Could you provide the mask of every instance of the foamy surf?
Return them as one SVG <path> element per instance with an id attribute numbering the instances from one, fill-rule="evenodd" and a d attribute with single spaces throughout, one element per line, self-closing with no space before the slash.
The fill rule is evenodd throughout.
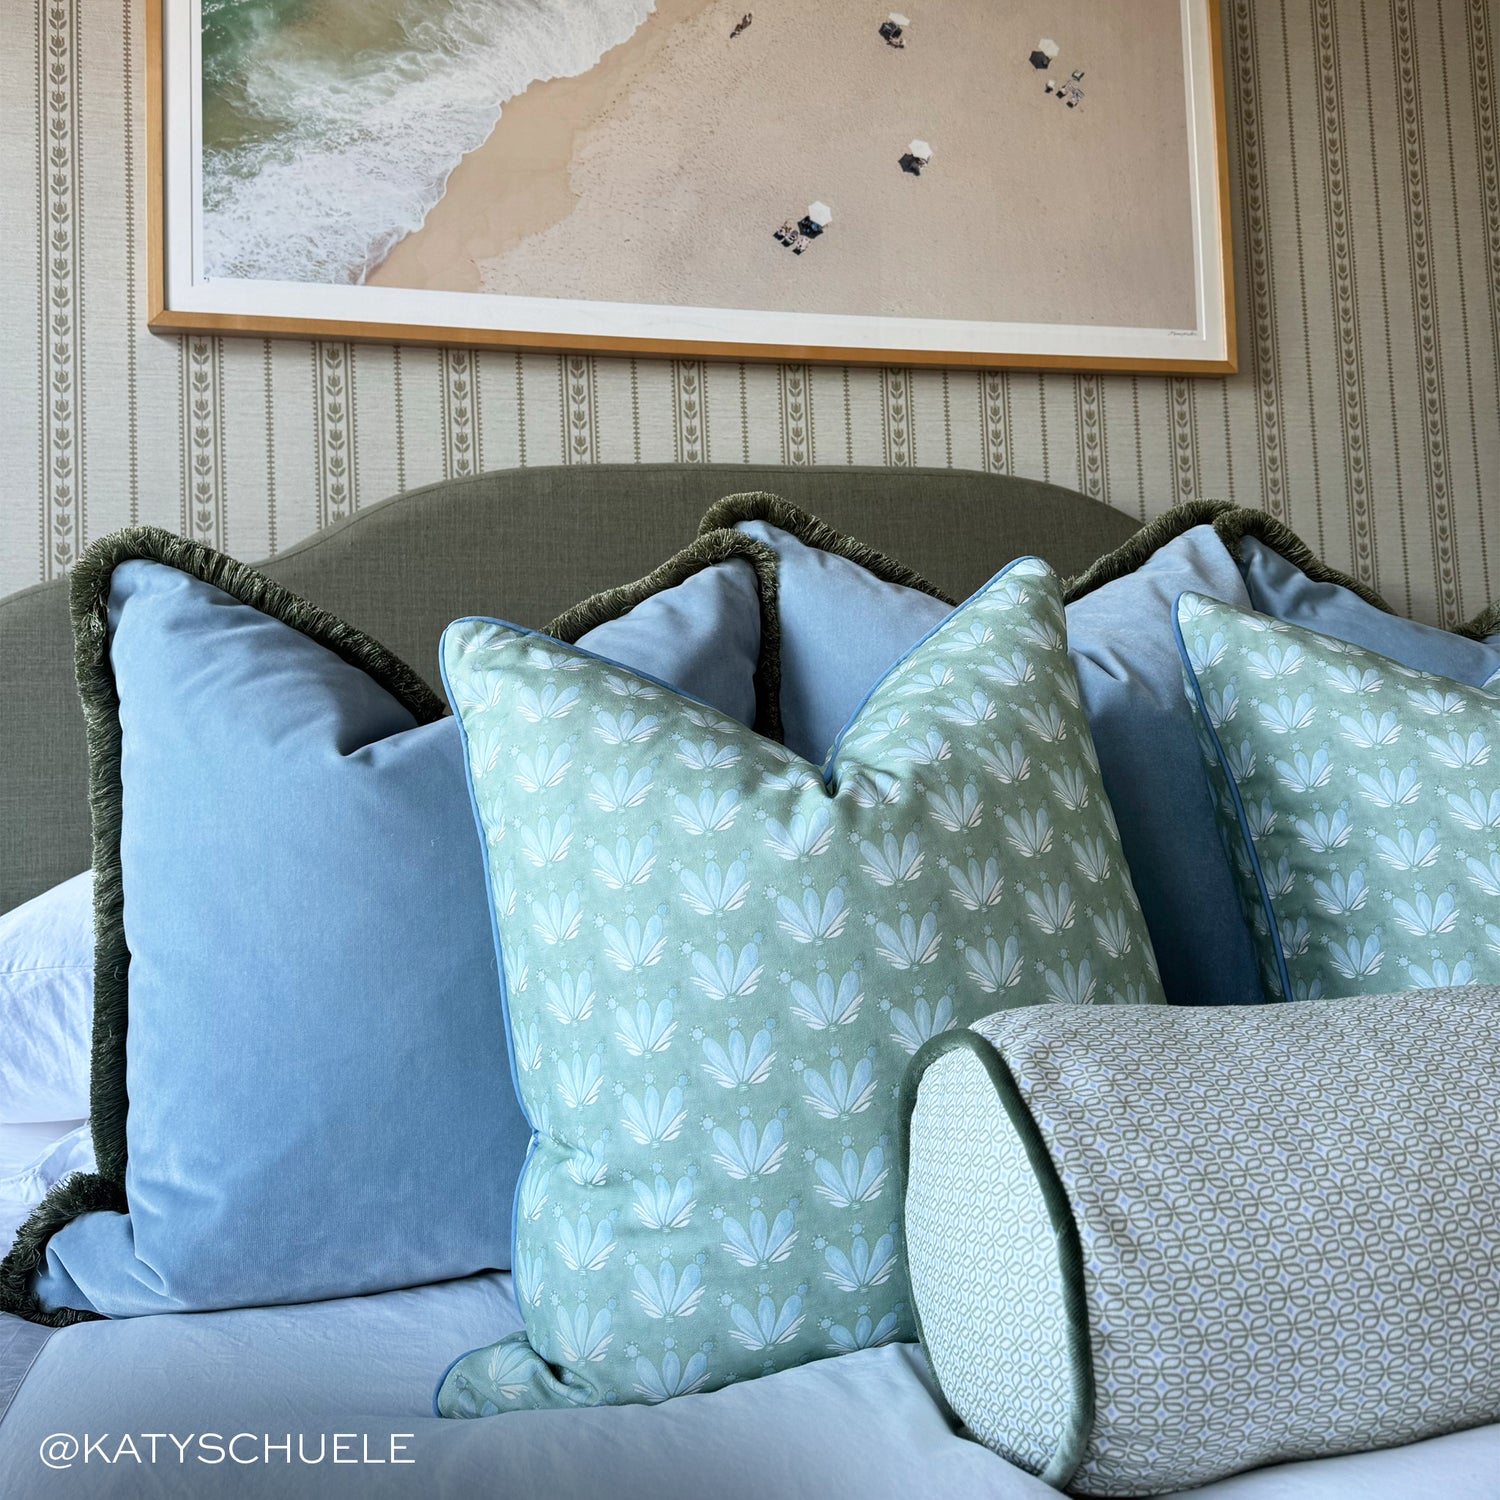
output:
<path id="1" fill-rule="evenodd" d="M 505 103 L 536 81 L 585 73 L 608 51 L 630 37 L 655 8 L 652 0 L 235 0 L 204 0 L 204 271 L 207 277 L 359 284 L 401 238 L 421 226 L 460 159 L 488 138 Z"/>

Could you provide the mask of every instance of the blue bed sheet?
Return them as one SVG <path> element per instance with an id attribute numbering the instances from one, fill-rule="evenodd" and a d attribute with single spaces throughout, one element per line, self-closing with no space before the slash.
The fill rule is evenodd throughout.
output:
<path id="1" fill-rule="evenodd" d="M 412 1290 L 299 1306 L 148 1317 L 64 1328 L 47 1336 L 0 1318 L 0 1373 L 9 1332 L 25 1377 L 0 1425 L 0 1495 L 21 1500 L 145 1500 L 367 1496 L 422 1500 L 561 1500 L 594 1495 L 621 1500 L 895 1500 L 1045 1500 L 1055 1492 L 954 1431 L 915 1345 L 872 1349 L 661 1406 L 511 1414 L 486 1420 L 444 1421 L 431 1417 L 431 1388 L 449 1358 L 520 1327 L 508 1275 L 488 1275 Z M 1194 1492 L 1202 1500 L 1405 1500 L 1428 1495 L 1500 1500 L 1500 1428 L 1488 1428 L 1388 1452 L 1267 1469 Z"/>

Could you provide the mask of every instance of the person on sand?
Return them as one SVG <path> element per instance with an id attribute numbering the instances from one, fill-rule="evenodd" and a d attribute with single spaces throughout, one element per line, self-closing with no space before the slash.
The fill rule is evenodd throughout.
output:
<path id="1" fill-rule="evenodd" d="M 730 39 L 732 40 L 738 37 L 744 30 L 750 26 L 753 20 L 753 12 L 747 12 L 730 32 Z"/>

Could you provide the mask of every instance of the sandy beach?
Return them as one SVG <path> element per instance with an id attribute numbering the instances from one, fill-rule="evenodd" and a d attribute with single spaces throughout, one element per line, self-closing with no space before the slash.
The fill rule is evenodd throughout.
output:
<path id="1" fill-rule="evenodd" d="M 585 75 L 536 83 L 507 103 L 489 140 L 462 160 L 422 227 L 399 242 L 367 280 L 370 284 L 591 300 L 985 320 L 1189 328 L 1194 320 L 1181 51 L 1157 40 L 1176 31 L 1177 0 L 1102 5 L 1093 0 L 915 0 L 904 49 L 889 48 L 877 33 L 885 8 L 841 0 L 757 0 L 752 26 L 730 40 L 746 0 L 659 0 L 656 13 Z M 817 199 L 834 208 L 830 229 L 797 257 L 773 239 L 773 229 Z M 913 137 L 932 143 L 932 164 L 918 177 L 902 171 L 899 160 Z M 1044 91 L 1047 79 L 1065 85 L 1082 72 L 1075 109 Z M 1061 48 L 1045 71 L 1027 61 L 1042 36 Z"/>

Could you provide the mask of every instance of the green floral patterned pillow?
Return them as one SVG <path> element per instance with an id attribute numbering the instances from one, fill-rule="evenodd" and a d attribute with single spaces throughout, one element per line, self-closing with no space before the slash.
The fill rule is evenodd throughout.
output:
<path id="1" fill-rule="evenodd" d="M 951 615 L 880 681 L 819 770 L 780 745 L 646 678 L 539 636 L 487 620 L 457 621 L 443 637 L 444 676 L 466 738 L 472 791 L 485 844 L 518 1089 L 536 1138 L 518 1190 L 513 1270 L 527 1333 L 459 1359 L 439 1387 L 439 1410 L 455 1417 L 542 1406 L 661 1400 L 893 1339 L 912 1339 L 893 1148 L 899 1085 L 907 1060 L 929 1036 L 1013 1004 L 1161 1002 L 1153 958 L 1101 783 L 1067 648 L 1058 584 L 1043 562 L 1022 559 Z"/>
<path id="2" fill-rule="evenodd" d="M 1268 996 L 1300 1000 L 1500 980 L 1500 698 L 1488 690 L 1413 670 L 1376 653 L 1190 593 L 1178 602 L 1178 633 L 1188 694 L 1195 707 L 1220 821 L 1257 946 Z"/>

